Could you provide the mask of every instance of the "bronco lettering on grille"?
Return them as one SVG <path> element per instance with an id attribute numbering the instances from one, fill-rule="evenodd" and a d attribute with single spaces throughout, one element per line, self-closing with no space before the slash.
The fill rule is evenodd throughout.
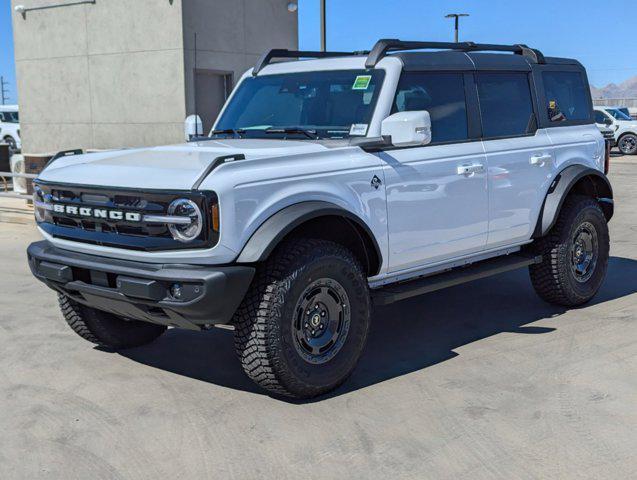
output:
<path id="1" fill-rule="evenodd" d="M 84 207 L 70 206 L 72 205 L 53 204 L 53 212 L 65 214 L 71 216 L 100 219 L 106 219 L 115 221 L 142 222 L 142 214 L 135 212 L 127 212 L 119 210 L 115 210 L 100 208 Z"/>

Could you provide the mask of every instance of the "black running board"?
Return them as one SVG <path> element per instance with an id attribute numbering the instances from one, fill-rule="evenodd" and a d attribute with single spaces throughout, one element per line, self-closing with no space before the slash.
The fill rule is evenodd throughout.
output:
<path id="1" fill-rule="evenodd" d="M 372 291 L 373 304 L 379 306 L 386 305 L 409 298 L 442 289 L 522 268 L 542 261 L 542 257 L 519 254 L 510 254 L 456 268 L 440 273 L 410 281 L 394 284 Z"/>

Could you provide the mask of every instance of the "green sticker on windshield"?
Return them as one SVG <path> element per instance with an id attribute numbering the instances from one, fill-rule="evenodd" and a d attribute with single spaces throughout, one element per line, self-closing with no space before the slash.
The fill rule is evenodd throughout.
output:
<path id="1" fill-rule="evenodd" d="M 361 75 L 357 76 L 353 85 L 352 90 L 366 90 L 368 87 L 372 78 L 371 75 Z"/>

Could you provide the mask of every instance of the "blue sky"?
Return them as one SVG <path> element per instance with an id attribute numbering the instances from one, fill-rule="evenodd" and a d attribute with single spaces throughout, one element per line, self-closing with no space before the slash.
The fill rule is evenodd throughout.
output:
<path id="1" fill-rule="evenodd" d="M 526 43 L 543 51 L 547 55 L 575 57 L 587 67 L 591 83 L 599 87 L 611 82 L 619 83 L 628 78 L 637 75 L 636 40 L 634 13 L 636 5 L 634 0 L 436 0 L 328 0 L 328 50 L 356 50 L 369 49 L 378 38 L 397 38 L 415 40 L 450 41 L 453 37 L 452 21 L 444 18 L 444 14 L 451 12 L 470 13 L 470 17 L 461 20 L 461 40 L 489 43 Z M 12 41 L 10 0 L 0 0 L 0 72 L 10 83 L 10 101 L 16 101 L 16 90 Z M 299 40 L 301 49 L 319 49 L 319 0 L 299 0 Z"/>

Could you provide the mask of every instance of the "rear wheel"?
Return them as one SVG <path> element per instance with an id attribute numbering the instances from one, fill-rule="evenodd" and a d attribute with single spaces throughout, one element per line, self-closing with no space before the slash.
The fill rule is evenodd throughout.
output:
<path id="1" fill-rule="evenodd" d="M 143 345 L 151 342 L 165 332 L 166 327 L 145 322 L 126 320 L 118 316 L 82 305 L 61 294 L 58 297 L 60 308 L 67 323 L 79 336 L 90 342 L 107 348 L 118 349 L 130 348 Z"/>
<path id="2" fill-rule="evenodd" d="M 543 258 L 542 263 L 530 266 L 530 273 L 533 286 L 540 297 L 550 303 L 566 306 L 576 306 L 587 302 L 597 293 L 605 277 L 609 255 L 609 236 L 607 223 L 603 213 L 596 200 L 586 196 L 574 195 L 567 198 L 560 212 L 557 222 L 547 236 L 537 241 L 536 248 Z"/>
<path id="3" fill-rule="evenodd" d="M 622 154 L 629 155 L 637 153 L 637 135 L 633 134 L 625 134 L 619 139 L 618 143 L 618 147 Z"/>
<path id="4" fill-rule="evenodd" d="M 370 301 L 366 278 L 361 265 L 349 250 L 333 242 L 318 240 L 300 239 L 287 242 L 259 269 L 251 287 L 235 317 L 235 344 L 238 356 L 247 375 L 258 384 L 273 393 L 298 398 L 309 398 L 334 389 L 351 374 L 364 348 L 370 321 Z"/>

